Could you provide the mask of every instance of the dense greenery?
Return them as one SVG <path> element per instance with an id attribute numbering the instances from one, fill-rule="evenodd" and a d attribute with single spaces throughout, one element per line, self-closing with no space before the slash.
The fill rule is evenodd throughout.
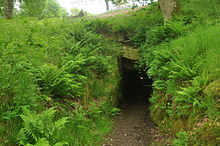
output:
<path id="1" fill-rule="evenodd" d="M 154 121 L 163 131 L 168 132 L 174 137 L 172 145 L 220 145 L 220 111 L 219 92 L 220 66 L 219 62 L 220 54 L 219 50 L 220 42 L 219 38 L 220 36 L 219 22 L 220 10 L 220 4 L 218 0 L 189 0 L 187 1 L 180 1 L 181 8 L 174 18 L 165 24 L 163 23 L 163 19 L 159 8 L 158 3 L 152 3 L 150 7 L 141 10 L 119 15 L 109 18 L 104 18 L 91 22 L 90 26 L 91 30 L 98 32 L 105 33 L 111 36 L 119 34 L 124 41 L 129 41 L 135 46 L 140 48 L 140 53 L 141 59 L 139 65 L 140 69 L 146 69 L 146 75 L 154 80 L 153 86 L 154 92 L 150 99 L 151 105 L 151 116 Z"/>
<path id="2" fill-rule="evenodd" d="M 0 20 L 0 49 L 0 90 L 1 94 L 0 107 L 0 143 L 7 145 L 12 145 L 16 144 L 25 145 L 63 145 L 67 143 L 70 145 L 85 145 L 90 144 L 95 145 L 102 139 L 102 135 L 106 134 L 110 129 L 112 123 L 107 119 L 118 110 L 111 107 L 117 101 L 118 93 L 118 83 L 117 58 L 118 51 L 114 49 L 118 47 L 114 43 L 109 43 L 99 35 L 93 33 L 86 30 L 83 22 L 78 21 L 55 19 L 37 20 L 29 18 L 15 20 Z"/>
<path id="3" fill-rule="evenodd" d="M 141 45 L 142 55 L 142 64 L 144 64 L 148 67 L 147 74 L 154 79 L 154 93 L 150 100 L 152 104 L 151 109 L 151 116 L 156 123 L 165 131 L 169 130 L 173 134 L 177 133 L 177 139 L 173 141 L 173 145 L 191 145 L 195 144 L 200 145 L 218 145 L 220 141 L 219 140 L 220 130 L 219 126 L 220 114 L 218 86 L 219 77 L 220 73 L 218 72 L 220 65 L 218 59 L 220 56 L 219 48 L 220 42 L 218 38 L 220 34 L 218 19 L 220 12 L 218 8 L 220 6 L 218 1 L 205 1 L 201 2 L 200 0 L 184 3 L 182 3 L 182 10 L 177 18 L 175 18 L 163 26 L 152 27 L 148 32 L 145 43 Z"/>
<path id="4" fill-rule="evenodd" d="M 0 19 L 0 144 L 5 145 L 23 145 L 27 146 L 34 145 L 39 146 L 43 145 L 47 146 L 52 145 L 58 146 L 67 145 L 100 145 L 104 136 L 111 131 L 111 116 L 116 114 L 119 109 L 112 107 L 117 104 L 119 96 L 119 78 L 118 68 L 119 44 L 104 38 L 105 37 L 128 43 L 139 49 L 140 54 L 139 69 L 145 71 L 147 76 L 153 79 L 153 87 L 154 91 L 150 99 L 151 105 L 150 109 L 152 118 L 161 130 L 172 135 L 172 145 L 220 145 L 220 139 L 220 54 L 220 28 L 219 24 L 220 4 L 218 0 L 180 0 L 180 10 L 173 19 L 164 24 L 163 17 L 157 2 L 151 3 L 148 7 L 138 10 L 134 10 L 111 17 L 101 17 L 90 19 L 70 19 L 52 18 L 42 19 L 48 17 L 61 17 L 67 15 L 55 0 L 29 1 L 24 0 L 16 19 L 12 20 Z M 39 7 L 33 8 L 34 2 L 39 2 Z M 0 15 L 4 16 L 4 11 L 0 8 Z M 0 7 L 4 5 L 4 1 L 0 0 Z"/>
<path id="5" fill-rule="evenodd" d="M 151 114 L 156 123 L 164 128 L 170 129 L 173 133 L 181 131 L 191 131 L 186 135 L 190 136 L 186 139 L 188 144 L 217 145 L 220 133 L 219 124 L 219 118 L 220 114 L 218 94 L 219 71 L 219 63 L 218 59 L 220 54 L 219 49 L 219 41 L 218 37 L 220 34 L 219 25 L 208 27 L 208 26 L 200 28 L 193 33 L 180 38 L 172 43 L 161 45 L 154 49 L 153 54 L 153 60 L 149 61 L 150 67 L 147 74 L 154 77 L 154 93 L 151 99 L 152 106 L 151 107 L 152 112 Z M 166 123 L 162 125 L 161 121 Z"/>
<path id="6" fill-rule="evenodd" d="M 138 10 L 127 10 L 131 12 L 129 12 L 124 14 L 122 11 L 122 13 L 112 17 L 107 17 L 94 19 L 90 21 L 88 25 L 90 29 L 90 30 L 94 31 L 98 33 L 106 33 L 110 36 L 113 35 L 113 37 L 118 37 L 122 36 L 122 39 L 143 42 L 142 38 L 138 36 L 137 36 L 138 34 L 143 35 L 142 29 L 146 30 L 146 26 L 152 26 L 158 24 L 162 24 L 163 22 L 162 14 L 161 13 L 158 9 L 158 5 L 156 3 L 152 3 L 150 8 L 144 8 L 137 11 Z M 140 38 L 136 39 L 132 37 L 138 37 Z M 114 16 L 114 12 L 109 12 L 113 13 Z M 135 26 L 134 24 L 135 21 Z"/>
<path id="7" fill-rule="evenodd" d="M 57 1 L 58 0 L 0 0 L 0 18 L 3 17 L 10 19 L 14 16 L 14 17 L 27 16 L 39 18 L 58 17 L 66 17 L 69 15 L 67 11 L 63 8 L 60 5 Z M 15 7 L 15 2 L 17 5 L 17 7 Z"/>

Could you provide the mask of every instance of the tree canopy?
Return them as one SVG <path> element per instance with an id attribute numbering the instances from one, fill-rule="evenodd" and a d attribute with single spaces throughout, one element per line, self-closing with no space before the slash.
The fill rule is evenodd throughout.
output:
<path id="1" fill-rule="evenodd" d="M 18 13 L 23 15 L 26 16 L 37 17 L 41 18 L 50 17 L 64 17 L 68 16 L 68 14 L 66 10 L 60 6 L 60 4 L 56 1 L 58 0 L 0 0 L 0 16 L 9 19 L 11 19 L 13 15 L 15 12 L 15 3 L 19 3 L 19 6 Z"/>

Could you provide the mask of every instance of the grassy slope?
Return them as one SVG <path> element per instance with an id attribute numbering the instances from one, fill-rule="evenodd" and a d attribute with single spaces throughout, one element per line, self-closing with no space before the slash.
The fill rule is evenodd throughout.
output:
<path id="1" fill-rule="evenodd" d="M 0 98 L 0 143 L 3 145 L 16 145 L 17 142 L 23 145 L 29 144 L 48 145 L 53 145 L 58 142 L 66 142 L 70 145 L 98 145 L 104 135 L 111 130 L 111 122 L 109 118 L 116 110 L 111 106 L 117 101 L 118 93 L 118 83 L 119 79 L 117 65 L 117 61 L 118 51 L 116 51 L 117 45 L 108 42 L 99 35 L 87 31 L 85 26 L 81 21 L 73 20 L 52 19 L 38 20 L 30 18 L 24 18 L 17 20 L 0 20 Z M 53 109 L 47 110 L 51 107 L 56 107 L 56 110 Z"/>
<path id="2" fill-rule="evenodd" d="M 89 25 L 92 30 L 100 33 L 111 34 L 118 34 L 124 37 L 125 40 L 130 40 L 135 46 L 139 47 L 142 55 L 140 63 L 141 69 L 146 68 L 147 75 L 152 77 L 154 81 L 154 93 L 151 98 L 151 116 L 161 129 L 172 134 L 177 138 L 173 141 L 173 145 L 216 145 L 220 144 L 220 127 L 219 129 L 220 119 L 219 87 L 220 67 L 219 61 L 220 55 L 219 48 L 220 44 L 219 35 L 220 35 L 219 26 L 219 19 L 220 13 L 218 8 L 220 3 L 216 0 L 208 1 L 192 0 L 187 2 L 183 2 L 181 12 L 172 20 L 163 26 L 161 14 L 156 3 L 147 9 L 143 9 L 136 12 L 131 12 L 114 17 L 104 18 L 97 20 L 93 20 Z"/>
<path id="3" fill-rule="evenodd" d="M 17 142 L 24 143 L 52 145 L 58 142 L 67 142 L 71 145 L 98 145 L 106 133 L 110 131 L 111 122 L 108 120 L 110 115 L 116 111 L 109 106 L 115 102 L 118 95 L 118 86 L 117 57 L 118 53 L 111 48 L 118 48 L 114 44 L 107 42 L 101 36 L 94 33 L 106 33 L 110 35 L 121 35 L 124 40 L 130 40 L 135 46 L 140 48 L 142 59 L 140 63 L 141 68 L 147 68 L 147 72 L 154 80 L 154 93 L 151 98 L 151 116 L 161 129 L 174 135 L 178 133 L 172 145 L 219 145 L 219 80 L 220 76 L 219 69 L 219 59 L 220 53 L 218 48 L 220 44 L 219 39 L 219 2 L 215 0 L 210 1 L 192 0 L 184 4 L 181 13 L 169 23 L 163 26 L 162 16 L 156 3 L 147 9 L 120 15 L 116 17 L 88 20 L 80 22 L 65 21 L 60 19 L 47 19 L 41 21 L 30 19 L 15 20 L 11 21 L 1 20 L 0 44 L 1 48 L 0 65 L 1 116 L 0 123 L 0 142 L 6 145 L 13 145 Z M 54 110 L 44 111 L 52 106 L 57 106 L 57 112 Z M 37 124 L 42 122 L 46 130 Z M 55 131 L 48 131 L 51 127 L 55 127 Z M 68 117 L 67 123 L 62 117 Z M 25 111 L 24 106 L 30 109 Z M 31 122 L 27 119 L 36 119 Z M 23 128 L 18 136 L 18 131 Z M 23 121 L 19 115 L 23 115 Z M 30 129 L 33 125 L 36 129 Z"/>

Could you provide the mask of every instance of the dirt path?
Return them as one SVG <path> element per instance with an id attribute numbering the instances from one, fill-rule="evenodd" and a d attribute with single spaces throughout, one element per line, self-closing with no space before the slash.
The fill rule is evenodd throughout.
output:
<path id="1" fill-rule="evenodd" d="M 140 100 L 133 101 L 122 106 L 122 112 L 115 120 L 115 127 L 113 130 L 112 134 L 109 135 L 104 145 L 102 146 L 144 146 L 149 145 L 150 141 L 150 133 L 153 128 L 154 130 L 154 126 L 153 124 L 149 119 L 147 108 L 147 106 L 146 101 L 138 99 Z"/>

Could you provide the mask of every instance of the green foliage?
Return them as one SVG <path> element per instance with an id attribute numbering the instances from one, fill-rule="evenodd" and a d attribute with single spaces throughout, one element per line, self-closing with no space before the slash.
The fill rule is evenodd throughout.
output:
<path id="1" fill-rule="evenodd" d="M 185 0 L 181 1 L 181 8 L 179 14 L 174 18 L 165 24 L 161 20 L 161 15 L 159 11 L 157 3 L 153 3 L 148 9 L 144 11 L 140 10 L 132 13 L 132 12 L 104 19 L 111 28 L 110 32 L 124 36 L 132 42 L 136 46 L 140 48 L 140 54 L 141 58 L 139 67 L 146 70 L 147 74 L 154 80 L 153 86 L 154 92 L 150 100 L 152 104 L 150 108 L 153 120 L 162 128 L 174 133 L 178 132 L 176 141 L 175 139 L 172 145 L 191 145 L 195 144 L 202 145 L 218 145 L 219 143 L 217 134 L 220 130 L 217 128 L 199 128 L 195 131 L 193 130 L 200 121 L 205 118 L 213 120 L 214 125 L 219 125 L 219 79 L 220 75 L 219 70 L 219 50 L 217 46 L 220 44 L 219 39 L 219 2 L 216 0 Z M 204 134 L 204 130 L 211 134 Z M 197 134 L 204 138 L 198 138 Z M 137 17 L 141 21 L 136 21 Z M 207 126 L 209 122 L 205 122 L 207 124 Z M 186 132 L 180 132 L 184 130 Z"/>
<path id="2" fill-rule="evenodd" d="M 34 17 L 40 16 L 44 10 L 46 6 L 47 2 L 47 0 L 22 0 L 21 6 L 23 9 L 26 15 Z"/>
<path id="3" fill-rule="evenodd" d="M 80 9 L 76 8 L 73 8 L 70 10 L 71 14 L 69 15 L 74 16 L 76 16 L 78 13 L 79 15 Z"/>
<path id="4" fill-rule="evenodd" d="M 108 119 L 110 115 L 116 112 L 114 108 L 110 108 L 108 104 L 106 103 L 100 104 L 96 102 L 90 102 L 90 103 L 86 109 L 82 107 L 78 107 L 78 108 L 74 110 L 74 113 L 68 113 L 66 114 L 71 115 L 70 118 L 69 123 L 67 123 L 67 128 L 66 128 L 62 131 L 63 135 L 62 139 L 69 141 L 69 145 L 99 145 L 102 140 L 103 140 L 103 136 L 110 132 L 111 131 L 112 121 Z M 69 137 L 73 137 L 70 140 Z"/>
<path id="5" fill-rule="evenodd" d="M 205 119 L 196 125 L 198 126 L 191 132 L 188 134 L 190 134 L 194 137 L 188 138 L 188 143 L 189 145 L 193 144 L 208 145 L 218 145 L 220 144 L 219 137 L 220 133 L 219 122 L 214 121 Z"/>
<path id="6" fill-rule="evenodd" d="M 11 10 L 16 17 L 21 17 L 27 16 L 39 18 L 57 17 L 66 17 L 69 15 L 67 11 L 63 8 L 60 5 L 57 1 L 58 0 L 17 0 L 13 0 L 20 3 L 20 6 L 18 10 L 15 6 L 14 9 L 12 6 Z M 0 0 L 0 18 L 3 17 L 5 8 L 4 1 L 5 0 Z"/>
<path id="7" fill-rule="evenodd" d="M 89 21 L 86 25 L 87 25 L 88 30 L 98 33 L 108 33 L 110 32 L 112 28 L 111 27 L 108 23 L 109 22 L 98 19 L 93 20 Z"/>
<path id="8" fill-rule="evenodd" d="M 151 107 L 152 115 L 155 121 L 166 120 L 167 117 L 171 120 L 166 122 L 172 124 L 172 119 L 188 120 L 188 126 L 184 128 L 189 128 L 198 122 L 194 117 L 199 115 L 201 119 L 207 116 L 211 119 L 219 120 L 219 110 L 218 95 L 215 94 L 215 88 L 218 88 L 213 81 L 219 81 L 219 63 L 213 60 L 213 57 L 218 60 L 220 53 L 218 47 L 220 43 L 218 39 L 220 36 L 219 25 L 214 26 L 205 26 L 197 29 L 195 32 L 168 43 L 153 47 L 148 50 L 154 56 L 150 56 L 146 53 L 145 62 L 149 67 L 148 74 L 156 79 L 153 84 L 155 92 L 151 99 L 152 105 Z M 175 145 L 183 145 L 184 137 L 174 141 Z M 213 138 L 213 142 L 207 141 L 204 143 L 208 144 L 218 142 Z M 188 140 L 192 140 L 190 136 Z M 195 142 L 199 143 L 203 140 Z M 175 126 L 175 120 L 173 125 Z"/>
<path id="9" fill-rule="evenodd" d="M 90 29 L 95 32 L 107 34 L 109 36 L 114 36 L 116 41 L 118 41 L 118 36 L 124 40 L 129 41 L 136 46 L 140 48 L 140 54 L 141 58 L 140 65 L 141 69 L 145 69 L 147 73 L 154 81 L 153 85 L 154 93 L 150 99 L 151 103 L 151 115 L 156 124 L 167 131 L 169 130 L 173 135 L 176 134 L 177 139 L 173 141 L 173 145 L 219 145 L 219 128 L 215 127 L 219 124 L 219 80 L 220 76 L 219 67 L 219 60 L 220 56 L 219 47 L 220 43 L 218 38 L 220 37 L 219 24 L 219 0 L 184 0 L 179 2 L 181 6 L 180 10 L 176 17 L 164 24 L 157 2 L 153 3 L 147 8 L 136 11 L 125 13 L 110 17 L 102 17 L 97 20 L 92 20 L 88 25 Z M 206 126 L 202 126 L 198 128 L 199 123 L 206 118 L 213 122 L 213 128 Z M 102 92 L 98 88 L 95 83 L 93 89 L 98 91 L 101 96 Z M 205 121 L 203 125 L 209 125 L 210 122 Z"/>
<path id="10" fill-rule="evenodd" d="M 158 3 L 152 3 L 150 8 L 145 8 L 138 10 L 134 11 L 132 10 L 128 10 L 129 12 L 124 14 L 124 13 L 116 15 L 117 16 L 111 17 L 105 17 L 98 20 L 100 21 L 94 20 L 96 21 L 92 21 L 94 27 L 93 28 L 99 32 L 102 31 L 106 32 L 110 34 L 117 34 L 121 35 L 126 39 L 132 40 L 136 45 L 136 41 L 142 42 L 138 40 L 138 39 L 143 36 L 145 32 L 142 32 L 143 29 L 159 24 L 162 24 L 162 20 L 163 20 L 161 12 L 158 8 Z M 136 34 L 138 34 L 136 36 L 132 36 Z"/>
<path id="11" fill-rule="evenodd" d="M 3 17 L 3 12 L 4 14 L 3 10 L 4 2 L 3 0 L 0 0 L 0 18 Z"/>
<path id="12" fill-rule="evenodd" d="M 21 117 L 24 122 L 24 126 L 20 131 L 18 134 L 18 144 L 21 145 L 28 145 L 28 143 L 31 143 L 35 145 L 45 144 L 46 145 L 52 144 L 56 144 L 58 139 L 62 133 L 61 132 L 62 129 L 65 128 L 65 124 L 68 122 L 68 118 L 67 117 L 54 121 L 54 118 L 56 110 L 53 108 L 51 108 L 43 112 L 38 114 L 32 113 L 29 109 L 25 108 L 23 108 L 23 115 L 21 115 Z"/>
<path id="13" fill-rule="evenodd" d="M 171 41 L 171 40 L 176 38 L 180 35 L 183 30 L 181 30 L 185 27 L 183 27 L 183 23 L 181 21 L 177 21 L 171 22 L 172 21 L 168 22 L 164 25 L 160 25 L 152 27 L 146 26 L 142 26 L 135 31 L 134 35 L 132 35 L 131 39 L 135 45 L 140 46 L 146 45 L 143 47 L 151 47 L 159 44 L 162 43 Z"/>
<path id="14" fill-rule="evenodd" d="M 177 136 L 177 138 L 173 140 L 172 145 L 175 146 L 187 146 L 187 141 L 188 137 L 186 132 L 182 131 L 181 131 L 176 134 Z"/>
<path id="15" fill-rule="evenodd" d="M 46 5 L 40 16 L 44 18 L 57 17 L 66 17 L 68 16 L 68 12 L 63 8 L 62 8 L 58 2 L 56 1 L 58 0 L 47 0 Z"/>
<path id="16" fill-rule="evenodd" d="M 186 1 L 182 1 L 181 8 L 182 9 L 181 12 L 182 14 L 190 16 L 196 15 L 200 17 L 199 19 L 213 18 L 215 19 L 219 16 L 220 12 L 219 8 L 220 4 L 218 0 L 184 0 Z"/>
<path id="17" fill-rule="evenodd" d="M 45 65 L 41 66 L 39 70 L 38 70 L 37 81 L 41 90 L 41 91 L 46 92 L 50 95 L 53 95 L 54 98 L 65 97 L 73 98 L 78 97 L 82 97 L 83 91 L 83 83 L 86 78 L 85 76 L 75 74 L 71 74 L 67 72 L 71 66 L 71 68 L 74 68 L 74 65 L 78 65 L 78 63 L 72 62 L 67 62 L 62 68 L 58 69 L 57 66 L 49 65 Z"/>
<path id="18" fill-rule="evenodd" d="M 220 3 L 216 0 L 190 0 L 181 1 L 182 7 L 179 16 L 163 25 L 161 13 L 156 2 L 147 8 L 112 17 L 88 20 L 71 20 L 53 19 L 37 20 L 33 18 L 17 19 L 10 21 L 0 19 L 0 134 L 0 143 L 7 145 L 15 145 L 17 138 L 20 145 L 78 145 L 99 145 L 103 138 L 111 129 L 112 122 L 108 118 L 118 113 L 118 108 L 112 108 L 112 105 L 117 103 L 118 96 L 119 80 L 117 59 L 119 52 L 115 43 L 106 40 L 98 33 L 112 35 L 120 35 L 124 40 L 128 40 L 140 48 L 141 58 L 140 66 L 146 68 L 148 74 L 154 81 L 153 86 L 154 92 L 151 98 L 151 114 L 154 121 L 162 128 L 178 134 L 172 145 L 219 145 L 219 118 L 220 112 L 219 101 L 220 59 L 219 45 L 220 31 L 218 21 Z M 32 16 L 40 18 L 45 17 L 59 17 L 63 14 L 63 10 L 55 0 L 45 1 L 35 1 L 23 1 L 21 9 L 24 15 Z M 57 106 L 57 110 L 46 108 Z"/>
<path id="19" fill-rule="evenodd" d="M 20 130 L 19 138 L 20 145 L 65 145 L 65 143 L 56 143 L 59 142 L 67 142 L 72 145 L 85 145 L 92 141 L 97 145 L 102 139 L 102 137 L 110 131 L 111 125 L 109 118 L 111 114 L 111 106 L 118 96 L 118 79 L 117 61 L 118 51 L 115 50 L 118 46 L 109 42 L 99 35 L 87 30 L 86 26 L 79 21 L 56 19 L 35 20 L 34 18 L 27 18 L 23 19 L 17 19 L 9 21 L 5 20 L 0 20 L 0 55 L 0 89 L 1 93 L 0 106 L 0 124 L 4 130 L 0 131 L 0 143 L 7 145 L 12 145 L 16 143 L 16 134 Z M 108 106 L 101 106 L 100 109 L 92 108 L 90 112 L 94 114 L 87 115 L 87 108 L 81 108 L 80 114 L 75 111 L 83 102 L 85 106 L 94 100 L 98 100 L 97 106 L 103 102 L 109 103 Z M 80 124 L 86 127 L 82 132 L 82 138 L 77 133 L 80 128 Z M 55 110 L 51 109 L 45 111 L 46 107 L 53 107 L 54 105 L 58 106 L 55 118 Z M 69 118 L 68 123 L 63 119 L 64 115 Z M 21 110 L 23 106 L 29 107 L 29 110 Z M 81 113 L 86 113 L 78 123 Z M 66 135 L 59 135 L 65 130 Z M 101 134 L 96 134 L 95 129 Z M 64 123 L 59 126 L 59 122 Z M 97 116 L 98 119 L 92 118 Z M 99 91 L 95 91 L 98 87 Z M 78 128 L 74 127 L 78 124 Z"/>

